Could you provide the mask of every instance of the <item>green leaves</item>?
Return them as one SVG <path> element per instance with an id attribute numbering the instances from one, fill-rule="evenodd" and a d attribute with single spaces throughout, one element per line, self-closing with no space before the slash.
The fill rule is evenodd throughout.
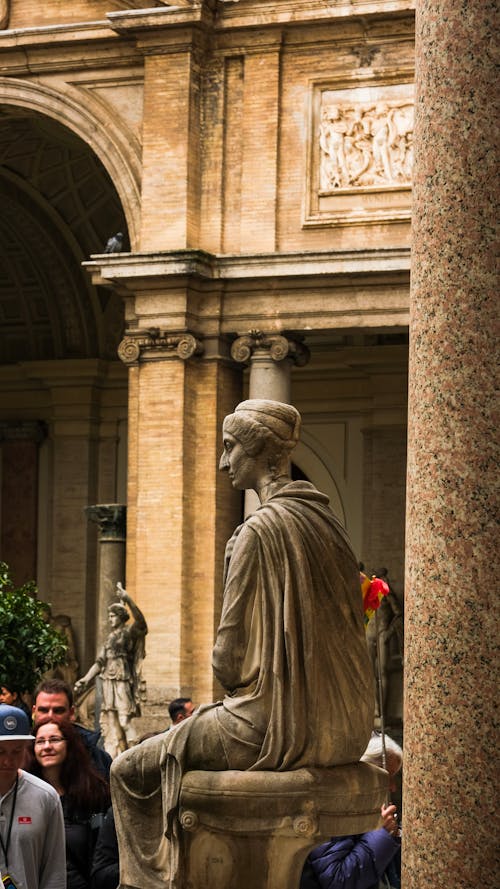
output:
<path id="1" fill-rule="evenodd" d="M 64 636 L 52 627 L 47 619 L 50 612 L 47 605 L 37 599 L 37 586 L 32 580 L 19 588 L 15 588 L 7 565 L 0 561 L 0 685 L 5 685 L 13 690 L 32 692 L 42 675 L 48 670 L 65 661 L 67 646 Z"/>

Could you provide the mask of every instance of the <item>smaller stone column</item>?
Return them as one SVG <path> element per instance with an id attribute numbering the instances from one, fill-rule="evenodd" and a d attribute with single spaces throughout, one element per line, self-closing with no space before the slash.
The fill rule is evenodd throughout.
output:
<path id="1" fill-rule="evenodd" d="M 291 404 L 291 369 L 293 364 L 300 367 L 304 366 L 309 362 L 310 353 L 306 346 L 300 341 L 288 339 L 285 335 L 275 334 L 267 335 L 253 329 L 246 335 L 237 338 L 232 344 L 231 355 L 235 362 L 249 364 L 250 370 L 248 398 L 253 399 L 268 399 Z M 245 491 L 245 517 L 253 513 L 261 503 L 255 491 Z"/>
<path id="2" fill-rule="evenodd" d="M 108 607 L 115 597 L 117 581 L 125 585 L 126 506 L 121 504 L 102 504 L 87 507 L 85 511 L 88 519 L 99 525 L 98 586 L 97 609 L 97 651 L 102 646 L 109 632 L 108 619 Z"/>

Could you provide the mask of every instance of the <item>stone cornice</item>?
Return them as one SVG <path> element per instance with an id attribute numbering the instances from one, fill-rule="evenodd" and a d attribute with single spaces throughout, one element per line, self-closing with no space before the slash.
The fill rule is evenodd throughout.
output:
<path id="1" fill-rule="evenodd" d="M 169 27 L 173 25 L 182 25 L 196 23 L 206 18 L 206 11 L 200 6 L 174 6 L 109 12 L 107 16 L 110 27 L 118 33 L 136 33 L 147 30 Z"/>
<path id="2" fill-rule="evenodd" d="M 98 40 L 117 41 L 117 36 L 110 27 L 107 20 L 98 20 L 96 21 L 59 24 L 11 29 L 0 31 L 0 52 L 15 49 L 27 49 L 31 47 L 38 49 L 84 43 L 88 45 L 89 41 Z"/>
<path id="3" fill-rule="evenodd" d="M 125 41 L 110 28 L 107 20 L 94 22 L 13 29 L 0 32 L 0 73 L 21 76 L 28 74 L 73 71 L 81 68 L 82 54 L 85 50 L 85 69 L 89 71 L 109 67 L 130 67 L 142 62 L 142 57 L 133 40 Z"/>
<path id="4" fill-rule="evenodd" d="M 224 281 L 263 278 L 281 278 L 342 275 L 348 276 L 386 274 L 395 272 L 410 273 L 410 248 L 381 248 L 368 250 L 350 251 L 322 251 L 236 255 L 213 255 L 201 250 L 190 249 L 158 253 L 98 254 L 82 264 L 92 276 L 94 283 L 123 283 L 130 287 L 150 286 L 154 279 L 175 277 L 195 277 L 211 281 Z"/>
<path id="5" fill-rule="evenodd" d="M 264 0 L 256 0 L 240 5 L 236 0 L 220 0 L 217 26 L 219 30 L 256 27 L 257 22 L 259 28 L 276 25 L 288 25 L 299 26 L 305 24 L 324 23 L 330 20 L 352 19 L 358 17 L 401 15 L 415 10 L 415 0 L 338 0 L 335 4 L 327 3 L 323 0 L 292 0 L 276 2 Z"/>

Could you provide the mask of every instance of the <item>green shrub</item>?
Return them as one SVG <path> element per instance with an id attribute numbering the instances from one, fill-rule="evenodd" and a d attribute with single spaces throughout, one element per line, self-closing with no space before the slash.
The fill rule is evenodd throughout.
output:
<path id="1" fill-rule="evenodd" d="M 36 685 L 44 673 L 65 661 L 67 646 L 64 636 L 51 626 L 46 619 L 48 611 L 47 605 L 36 598 L 37 588 L 35 582 L 31 581 L 18 588 L 13 585 L 8 566 L 0 561 L 0 684 L 19 691 L 32 693 Z"/>

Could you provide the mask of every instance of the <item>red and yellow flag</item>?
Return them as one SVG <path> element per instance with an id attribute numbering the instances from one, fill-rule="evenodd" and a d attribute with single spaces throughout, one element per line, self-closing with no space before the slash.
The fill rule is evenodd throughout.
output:
<path id="1" fill-rule="evenodd" d="M 373 575 L 371 579 L 364 573 L 360 571 L 360 580 L 363 600 L 365 627 L 371 618 L 379 607 L 384 597 L 389 594 L 390 589 L 387 583 L 383 580 Z"/>

